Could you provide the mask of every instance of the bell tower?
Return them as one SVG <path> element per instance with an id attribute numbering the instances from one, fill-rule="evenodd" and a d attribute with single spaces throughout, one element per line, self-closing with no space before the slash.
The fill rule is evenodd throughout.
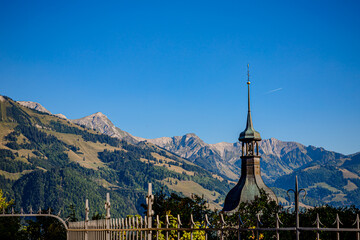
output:
<path id="1" fill-rule="evenodd" d="M 247 83 L 248 91 L 248 106 L 247 121 L 245 130 L 241 132 L 238 140 L 242 143 L 242 154 L 241 158 L 242 162 L 241 169 L 241 176 L 237 184 L 234 188 L 230 190 L 225 199 L 223 211 L 232 211 L 236 209 L 239 203 L 251 201 L 255 199 L 255 196 L 260 196 L 260 189 L 264 190 L 272 200 L 278 202 L 277 198 L 273 191 L 268 187 L 264 183 L 261 177 L 260 166 L 260 161 L 261 157 L 259 154 L 259 143 L 261 139 L 260 133 L 255 130 L 253 126 L 251 115 L 250 104 L 250 84 L 249 63 L 248 66 L 248 73 L 247 71 L 248 79 Z"/>

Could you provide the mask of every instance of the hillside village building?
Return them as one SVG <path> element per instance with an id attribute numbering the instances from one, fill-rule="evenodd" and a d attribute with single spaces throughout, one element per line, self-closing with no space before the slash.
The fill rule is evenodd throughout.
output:
<path id="1" fill-rule="evenodd" d="M 244 131 L 240 133 L 239 140 L 242 144 L 242 154 L 241 158 L 242 162 L 241 169 L 241 176 L 237 184 L 234 188 L 230 190 L 225 199 L 223 211 L 227 212 L 235 210 L 241 202 L 246 202 L 254 200 L 256 196 L 260 196 L 260 189 L 264 190 L 272 200 L 278 202 L 277 198 L 273 191 L 268 187 L 264 183 L 262 179 L 260 169 L 260 165 L 259 144 L 257 143 L 261 141 L 260 133 L 255 130 L 253 126 L 251 115 L 250 106 L 250 92 L 249 69 L 248 65 L 248 107 L 247 122 L 246 127 Z"/>

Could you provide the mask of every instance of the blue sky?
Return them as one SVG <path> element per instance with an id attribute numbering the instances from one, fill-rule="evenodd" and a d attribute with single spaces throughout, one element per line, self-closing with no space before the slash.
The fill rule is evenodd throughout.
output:
<path id="1" fill-rule="evenodd" d="M 24 1 L 0 1 L 0 93 L 16 100 L 27 100 L 39 102 L 53 113 L 62 113 L 69 118 L 79 118 L 100 111 L 107 115 L 117 126 L 137 136 L 148 138 L 179 135 L 191 132 L 195 133 L 207 143 L 235 142 L 240 132 L 245 128 L 246 114 L 246 64 L 250 63 L 252 102 L 252 114 L 255 128 L 265 138 L 274 137 L 281 140 L 298 142 L 348 154 L 360 151 L 360 58 L 360 5 L 358 1 Z"/>

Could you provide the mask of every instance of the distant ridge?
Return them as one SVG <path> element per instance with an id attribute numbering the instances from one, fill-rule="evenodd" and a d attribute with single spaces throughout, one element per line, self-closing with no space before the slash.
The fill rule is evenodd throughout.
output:
<path id="1" fill-rule="evenodd" d="M 287 188 L 292 188 L 293 180 L 296 174 L 299 178 L 299 184 L 306 188 L 309 192 L 309 200 L 308 204 L 312 205 L 328 203 L 339 206 L 346 204 L 354 204 L 360 207 L 360 154 L 356 153 L 349 155 L 345 155 L 324 149 L 320 147 L 308 146 L 295 142 L 286 142 L 273 138 L 261 140 L 259 147 L 262 158 L 261 165 L 262 176 L 265 182 L 276 189 L 276 194 L 281 197 L 285 197 Z M 231 143 L 224 142 L 213 144 L 206 143 L 194 133 L 189 133 L 182 136 L 166 137 L 151 139 L 146 139 L 134 136 L 129 133 L 118 128 L 102 113 L 99 112 L 83 118 L 70 121 L 113 137 L 119 138 L 135 145 L 143 146 L 145 142 L 156 145 L 168 151 L 188 160 L 205 169 L 224 178 L 235 182 L 239 179 L 241 163 L 240 159 L 241 153 L 241 145 L 239 142 Z M 34 107 L 37 105 L 30 105 Z"/>

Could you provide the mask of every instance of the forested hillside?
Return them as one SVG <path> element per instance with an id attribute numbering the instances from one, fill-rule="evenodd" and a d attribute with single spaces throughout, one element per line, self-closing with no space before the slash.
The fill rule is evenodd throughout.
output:
<path id="1" fill-rule="evenodd" d="M 313 206 L 318 205 L 330 204 L 336 206 L 344 206 L 354 205 L 358 207 L 360 206 L 360 180 L 359 173 L 360 175 L 359 167 L 360 165 L 358 161 L 360 154 L 358 153 L 339 160 L 340 161 L 332 162 L 331 161 L 322 163 L 316 162 L 307 165 L 301 168 L 296 169 L 293 173 L 279 177 L 272 185 L 282 189 L 287 189 L 292 188 L 292 182 L 296 175 L 299 177 L 299 183 L 304 188 L 306 188 L 308 194 L 306 202 Z"/>
<path id="2" fill-rule="evenodd" d="M 225 196 L 238 177 L 240 170 L 240 145 L 227 143 L 207 144 L 194 134 L 188 134 L 182 137 L 162 138 L 155 141 L 147 140 L 124 133 L 114 126 L 106 116 L 99 113 L 83 118 L 81 122 L 61 118 L 45 112 L 40 112 L 20 105 L 9 98 L 0 96 L 0 185 L 8 199 L 15 199 L 16 207 L 53 208 L 57 211 L 62 210 L 63 216 L 67 216 L 70 205 L 74 204 L 78 215 L 83 215 L 85 197 L 89 199 L 92 214 L 105 212 L 102 205 L 106 192 L 111 192 L 112 214 L 119 215 L 138 213 L 143 211 L 139 204 L 144 203 L 148 181 L 152 182 L 155 191 L 176 192 L 189 196 L 194 192 L 209 201 L 211 207 L 220 209 Z M 303 203 L 311 206 L 329 204 L 336 206 L 360 204 L 360 168 L 359 153 L 347 156 L 311 146 L 307 146 L 294 142 L 284 142 L 274 139 L 262 140 L 260 147 L 262 175 L 265 181 L 271 186 L 281 202 L 288 204 L 286 190 L 293 187 L 295 175 L 298 175 L 300 187 L 306 188 L 308 194 Z M 118 131 L 121 136 L 111 137 L 111 129 Z M 131 141 L 126 141 L 127 137 L 131 136 Z M 109 134 L 102 134 L 96 130 Z"/>
<path id="3" fill-rule="evenodd" d="M 221 202 L 228 191 L 230 186 L 228 182 L 220 177 L 212 174 L 200 167 L 152 144 L 143 142 L 135 145 L 126 142 L 88 129 L 52 115 L 24 107 L 7 97 L 1 97 L 0 102 L 0 185 L 8 199 L 14 199 L 16 208 L 26 208 L 30 206 L 34 209 L 51 207 L 56 211 L 62 210 L 62 215 L 66 217 L 69 213 L 69 207 L 73 204 L 79 216 L 83 214 L 85 198 L 89 199 L 91 214 L 104 213 L 103 204 L 106 192 L 111 192 L 112 214 L 117 216 L 129 214 L 142 213 L 140 204 L 144 202 L 148 182 L 152 182 L 155 191 L 177 191 L 187 195 L 195 191 L 199 195 L 203 194 L 214 207 L 221 207 L 216 203 Z"/>

